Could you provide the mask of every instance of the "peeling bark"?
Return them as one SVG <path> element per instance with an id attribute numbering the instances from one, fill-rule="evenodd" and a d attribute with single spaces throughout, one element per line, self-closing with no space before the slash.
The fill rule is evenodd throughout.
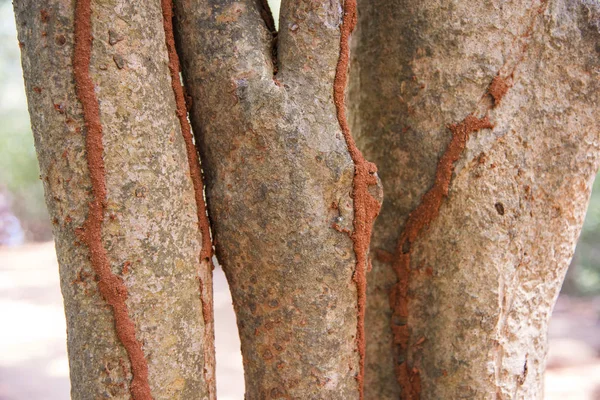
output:
<path id="1" fill-rule="evenodd" d="M 68 349 L 73 399 L 115 398 L 120 399 L 195 399 L 214 398 L 214 354 L 210 342 L 212 325 L 205 323 L 203 301 L 211 303 L 210 280 L 204 282 L 204 292 L 200 292 L 198 280 L 210 275 L 210 262 L 199 259 L 203 239 L 198 227 L 198 213 L 186 150 L 171 84 L 160 2 L 133 4 L 126 1 L 22 1 L 14 3 L 31 120 L 47 203 L 53 223 L 67 322 Z"/>
<path id="2" fill-rule="evenodd" d="M 599 159 L 598 90 L 599 66 L 597 48 L 599 40 L 597 3 L 572 0 L 498 2 L 372 1 L 359 3 L 359 22 L 351 88 L 352 122 L 360 149 L 378 165 L 387 198 L 374 229 L 372 249 L 377 256 L 368 275 L 366 398 L 436 399 L 441 398 L 543 398 L 543 373 L 545 365 L 547 324 L 580 230 Z M 444 160 L 455 144 L 457 123 L 466 118 L 489 118 L 491 125 L 472 130 L 448 165 Z M 445 189 L 438 193 L 442 173 Z"/>

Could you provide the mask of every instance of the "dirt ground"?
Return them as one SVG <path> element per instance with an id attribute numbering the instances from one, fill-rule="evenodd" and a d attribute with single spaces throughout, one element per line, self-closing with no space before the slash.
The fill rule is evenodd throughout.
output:
<path id="1" fill-rule="evenodd" d="M 68 365 L 65 342 L 66 331 L 53 242 L 12 248 L 0 248 L 0 314 L 2 323 L 0 329 L 0 400 L 65 400 L 69 398 Z M 547 400 L 600 400 L 600 299 L 586 299 L 560 298 L 551 323 L 549 364 L 545 384 Z M 214 278 L 216 329 L 218 398 L 222 400 L 243 400 L 243 379 L 242 364 L 233 311 L 225 277 L 220 269 L 216 269 Z"/>

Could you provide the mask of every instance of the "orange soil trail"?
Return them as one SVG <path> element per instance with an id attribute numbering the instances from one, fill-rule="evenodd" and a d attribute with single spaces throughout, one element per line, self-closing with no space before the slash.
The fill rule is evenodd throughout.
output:
<path id="1" fill-rule="evenodd" d="M 79 233 L 89 249 L 92 266 L 98 278 L 98 288 L 103 298 L 112 308 L 117 336 L 126 350 L 131 366 L 133 377 L 130 387 L 132 397 L 136 400 L 152 400 L 148 379 L 148 365 L 140 342 L 136 337 L 134 323 L 129 315 L 126 301 L 128 294 L 123 280 L 112 272 L 105 249 L 102 243 L 102 227 L 107 194 L 105 174 L 103 136 L 99 106 L 94 90 L 94 84 L 89 73 L 92 49 L 91 0 L 77 0 L 75 8 L 74 29 L 74 51 L 73 64 L 76 93 L 83 109 L 83 115 L 86 131 L 86 154 L 92 187 L 92 200 L 89 205 L 88 215 L 82 228 Z"/>
<path id="2" fill-rule="evenodd" d="M 171 77 L 171 86 L 174 94 L 176 105 L 176 113 L 178 117 L 186 149 L 188 164 L 194 190 L 198 223 L 198 228 L 202 237 L 201 247 L 199 256 L 201 262 L 207 262 L 211 269 L 210 274 L 212 274 L 212 257 L 213 245 L 210 233 L 210 225 L 204 199 L 204 187 L 198 154 L 193 141 L 193 137 L 188 119 L 188 109 L 184 92 L 179 75 L 180 71 L 180 63 L 176 48 L 173 25 L 173 7 L 172 0 L 161 0 L 165 38 L 169 61 L 168 66 Z M 203 342 L 204 358 L 204 372 L 210 398 L 215 398 L 212 369 L 214 368 L 214 314 L 212 300 L 212 277 L 209 282 L 199 281 L 200 298 L 202 306 L 204 325 L 204 338 Z"/>
<path id="3" fill-rule="evenodd" d="M 344 0 L 344 13 L 341 27 L 340 52 L 334 82 L 334 102 L 336 107 L 337 117 L 355 168 L 352 195 L 354 203 L 353 231 L 351 237 L 356 258 L 356 266 L 354 275 L 357 291 L 358 313 L 356 342 L 359 355 L 359 371 L 357 377 L 359 388 L 360 399 L 364 398 L 365 333 L 364 326 L 366 303 L 366 274 L 369 262 L 368 255 L 373 223 L 379 213 L 381 205 L 368 191 L 369 186 L 377 184 L 377 179 L 375 175 L 377 171 L 375 164 L 368 162 L 357 147 L 350 131 L 345 108 L 345 91 L 348 79 L 349 57 L 349 38 L 357 22 L 356 5 L 356 0 Z"/>

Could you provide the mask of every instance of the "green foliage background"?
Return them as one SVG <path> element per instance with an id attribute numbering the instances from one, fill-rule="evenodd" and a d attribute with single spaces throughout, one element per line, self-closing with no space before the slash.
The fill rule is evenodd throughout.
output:
<path id="1" fill-rule="evenodd" d="M 596 177 L 585 221 L 577 247 L 574 258 L 562 291 L 572 295 L 596 295 L 600 294 L 600 174 Z"/>
<path id="2" fill-rule="evenodd" d="M 20 220 L 28 240 L 46 240 L 51 239 L 50 227 L 44 202 L 42 185 L 39 179 L 39 173 L 28 116 L 20 63 L 20 56 L 11 1 L 1 0 L 0 5 L 0 190 L 7 191 L 10 195 L 13 212 Z"/>

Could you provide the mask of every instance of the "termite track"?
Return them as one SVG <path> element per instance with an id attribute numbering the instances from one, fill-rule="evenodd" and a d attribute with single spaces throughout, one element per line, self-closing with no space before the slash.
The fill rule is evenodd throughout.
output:
<path id="1" fill-rule="evenodd" d="M 209 392 L 209 399 L 215 399 L 213 380 L 214 350 L 214 311 L 212 305 L 212 274 L 213 266 L 212 262 L 213 246 L 206 204 L 204 198 L 204 186 L 198 153 L 194 144 L 190 125 L 188 119 L 188 104 L 186 100 L 186 94 L 180 80 L 179 74 L 181 69 L 175 43 L 173 24 L 173 5 L 172 0 L 161 0 L 165 38 L 169 61 L 168 66 L 171 78 L 171 86 L 174 94 L 176 105 L 176 113 L 179 121 L 183 139 L 185 143 L 188 164 L 194 191 L 198 223 L 198 228 L 202 237 L 201 247 L 199 256 L 201 267 L 201 274 L 203 268 L 208 268 L 206 279 L 199 277 L 200 300 L 202 305 L 204 325 L 204 365 L 203 369 Z"/>
<path id="2" fill-rule="evenodd" d="M 409 368 L 407 357 L 410 335 L 409 327 L 407 323 L 409 306 L 408 295 L 408 290 L 410 279 L 411 246 L 422 230 L 435 220 L 444 199 L 448 194 L 455 163 L 460 157 L 465 147 L 470 134 L 483 129 L 492 129 L 493 127 L 487 115 L 481 119 L 469 114 L 464 120 L 457 124 L 450 125 L 449 129 L 452 133 L 452 138 L 445 152 L 440 159 L 436 172 L 434 185 L 423 197 L 420 204 L 411 212 L 399 239 L 394 260 L 392 265 L 398 280 L 391 293 L 390 301 L 393 312 L 392 319 L 392 327 L 394 342 L 399 352 L 399 361 L 396 366 L 397 379 L 402 388 L 402 399 L 420 399 L 420 378 L 419 371 L 415 368 Z"/>
<path id="3" fill-rule="evenodd" d="M 451 142 L 437 165 L 434 185 L 423 197 L 420 203 L 410 214 L 398 241 L 392 265 L 397 277 L 397 282 L 390 293 L 390 304 L 393 312 L 392 325 L 394 344 L 399 353 L 396 368 L 397 379 L 402 389 L 401 396 L 404 400 L 420 399 L 421 385 L 419 369 L 408 365 L 408 352 L 411 332 L 408 324 L 409 304 L 408 290 L 410 282 L 411 246 L 422 230 L 428 226 L 436 219 L 443 201 L 447 197 L 454 169 L 454 164 L 460 157 L 465 148 L 470 134 L 480 130 L 493 128 L 488 115 L 491 110 L 499 105 L 512 86 L 516 69 L 523 59 L 538 16 L 544 13 L 548 4 L 548 0 L 541 0 L 539 6 L 534 9 L 533 16 L 521 38 L 524 39 L 519 48 L 514 52 L 515 60 L 510 59 L 499 70 L 480 99 L 477 108 L 481 109 L 483 117 L 479 118 L 475 113 L 468 115 L 462 122 L 448 126 L 452 134 Z"/>
<path id="4" fill-rule="evenodd" d="M 356 258 L 356 265 L 353 279 L 357 289 L 357 329 L 356 340 L 359 357 L 359 370 L 356 378 L 358 383 L 360 400 L 364 399 L 365 330 L 364 325 L 366 302 L 366 274 L 369 267 L 368 255 L 373 223 L 381 208 L 381 203 L 369 193 L 369 187 L 378 184 L 376 175 L 377 169 L 375 164 L 368 162 L 357 147 L 351 134 L 346 115 L 345 104 L 345 93 L 349 63 L 349 37 L 357 23 L 356 0 L 344 0 L 340 41 L 340 51 L 334 81 L 334 100 L 338 121 L 355 168 L 352 194 L 354 205 L 353 230 L 351 237 Z"/>
<path id="5" fill-rule="evenodd" d="M 206 206 L 203 193 L 204 187 L 198 154 L 194 144 L 190 125 L 187 118 L 187 107 L 185 94 L 179 77 L 180 67 L 179 57 L 176 50 L 173 27 L 173 9 L 172 0 L 161 0 L 165 38 L 168 53 L 169 61 L 168 65 L 171 77 L 171 85 L 175 96 L 177 117 L 180 123 L 183 138 L 185 143 L 188 162 L 190 172 L 194 189 L 199 229 L 202 235 L 202 247 L 200 255 L 201 259 L 211 261 L 212 255 L 212 242 L 210 232 L 210 225 L 207 214 Z"/>
<path id="6" fill-rule="evenodd" d="M 102 230 L 107 192 L 104 160 L 103 136 L 98 99 L 95 94 L 94 85 L 89 72 L 93 41 L 91 15 L 91 0 L 77 0 L 75 5 L 74 24 L 74 47 L 73 66 L 76 94 L 82 106 L 84 123 L 87 131 L 85 140 L 86 156 L 92 187 L 92 199 L 90 203 L 87 217 L 82 228 L 77 231 L 87 246 L 90 253 L 91 264 L 98 278 L 98 287 L 102 296 L 113 311 L 117 336 L 125 349 L 131 364 L 133 378 L 130 387 L 131 396 L 136 400 L 152 400 L 148 379 L 148 367 L 141 343 L 136 337 L 134 323 L 129 315 L 126 301 L 128 294 L 123 280 L 112 272 L 105 249 L 102 243 Z"/>

